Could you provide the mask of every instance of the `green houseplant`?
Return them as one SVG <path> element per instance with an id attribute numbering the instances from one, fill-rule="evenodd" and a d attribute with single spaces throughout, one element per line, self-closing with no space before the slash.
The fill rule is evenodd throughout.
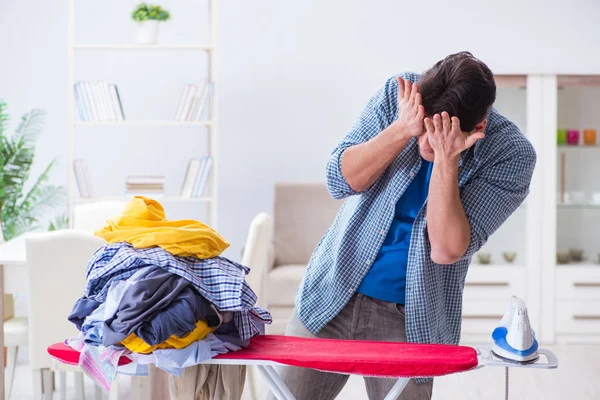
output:
<path id="1" fill-rule="evenodd" d="M 14 134 L 10 138 L 7 134 L 7 126 L 8 118 L 6 104 L 0 100 L 0 234 L 0 241 L 9 240 L 25 232 L 39 228 L 40 220 L 47 216 L 48 212 L 60 205 L 64 204 L 65 193 L 62 187 L 48 184 L 49 173 L 54 164 L 54 160 L 47 165 L 40 176 L 29 182 L 31 168 L 34 160 L 35 150 L 35 143 L 41 132 L 45 121 L 45 111 L 38 109 L 34 109 L 23 116 Z M 60 218 L 53 222 L 51 228 L 56 229 L 65 228 L 65 218 Z"/>
<path id="2" fill-rule="evenodd" d="M 170 19 L 170 15 L 169 11 L 165 10 L 160 6 L 146 3 L 141 3 L 133 10 L 131 16 L 134 21 L 138 22 L 138 41 L 142 44 L 156 44 L 158 41 L 159 23 Z"/>

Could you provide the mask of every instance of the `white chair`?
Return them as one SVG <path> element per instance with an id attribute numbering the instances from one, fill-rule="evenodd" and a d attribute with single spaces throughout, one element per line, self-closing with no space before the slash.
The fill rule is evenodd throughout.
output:
<path id="1" fill-rule="evenodd" d="M 14 378 L 15 371 L 18 352 L 19 347 L 28 345 L 28 322 L 26 317 L 14 317 L 14 302 L 11 294 L 5 294 L 3 299 L 4 317 L 4 345 L 7 349 L 7 361 L 5 373 L 5 399 L 10 400 Z"/>
<path id="2" fill-rule="evenodd" d="M 90 233 L 70 230 L 63 230 L 38 235 L 26 239 L 26 255 L 28 271 L 29 295 L 29 360 L 32 371 L 33 381 L 34 399 L 52 399 L 53 382 L 52 377 L 53 360 L 47 353 L 47 348 L 50 344 L 62 341 L 66 338 L 77 335 L 77 329 L 67 318 L 75 302 L 82 294 L 85 283 L 85 269 L 87 263 L 96 249 L 105 243 L 103 239 L 94 236 Z M 74 370 L 70 368 L 60 371 L 60 380 L 61 400 L 66 398 L 66 379 L 65 370 Z M 83 377 L 80 371 L 76 381 L 77 398 L 83 398 Z"/>
<path id="3" fill-rule="evenodd" d="M 258 297 L 258 304 L 262 306 L 263 294 L 263 287 L 270 262 L 269 258 L 270 254 L 265 249 L 272 247 L 273 227 L 273 218 L 266 213 L 259 213 L 252 221 L 250 225 L 249 231 L 242 255 L 241 264 L 250 268 L 250 272 L 246 278 L 248 283 Z M 247 367 L 248 382 L 251 398 L 257 400 L 255 374 L 255 367 Z"/>
<path id="4" fill-rule="evenodd" d="M 126 202 L 120 201 L 101 201 L 92 203 L 76 205 L 74 209 L 74 222 L 73 226 L 74 230 L 94 232 L 105 226 L 106 221 L 122 214 L 125 208 Z"/>
<path id="5" fill-rule="evenodd" d="M 251 222 L 247 238 L 242 255 L 241 264 L 250 268 L 250 272 L 246 278 L 249 285 L 258 296 L 258 300 L 257 304 L 263 306 L 263 287 L 268 269 L 271 262 L 272 251 L 264 251 L 272 247 L 273 229 L 273 218 L 268 214 L 263 212 L 257 215 Z"/>
<path id="6" fill-rule="evenodd" d="M 4 318 L 3 330 L 4 336 L 4 344 L 7 350 L 6 359 L 4 394 L 5 399 L 9 400 L 11 398 L 19 347 L 28 345 L 28 321 L 27 317 L 15 317 L 15 306 L 13 294 L 4 294 L 3 300 Z M 42 234 L 38 232 L 28 232 L 13 239 L 7 242 L 2 245 L 2 257 L 9 260 L 14 260 L 18 262 L 20 259 L 25 260 L 25 240 L 30 237 Z"/>

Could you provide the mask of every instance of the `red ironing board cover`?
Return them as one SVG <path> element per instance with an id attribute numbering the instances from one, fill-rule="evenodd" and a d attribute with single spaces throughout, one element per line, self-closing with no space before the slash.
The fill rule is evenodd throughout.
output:
<path id="1" fill-rule="evenodd" d="M 341 373 L 387 377 L 425 377 L 440 376 L 474 369 L 478 364 L 477 352 L 474 348 L 465 346 L 422 344 L 388 342 L 299 338 L 297 337 L 272 335 L 261 335 L 252 339 L 250 346 L 239 351 L 220 355 L 215 358 L 226 359 L 269 360 L 288 365 Z"/>
<path id="2" fill-rule="evenodd" d="M 477 352 L 474 348 L 465 346 L 421 344 L 386 342 L 320 339 L 312 339 L 274 335 L 259 335 L 251 340 L 250 346 L 241 350 L 217 356 L 219 359 L 242 360 L 267 360 L 289 365 L 339 373 L 387 377 L 425 377 L 440 376 L 474 369 L 478 364 Z M 79 359 L 79 353 L 61 342 L 48 347 L 48 353 L 55 358 L 66 363 L 77 364 Z M 129 364 L 130 360 L 122 356 L 120 365 Z"/>
<path id="3" fill-rule="evenodd" d="M 59 361 L 66 364 L 74 365 L 78 365 L 79 361 L 80 353 L 76 350 L 72 348 L 61 342 L 50 345 L 47 350 L 50 356 Z M 125 357 L 120 357 L 118 366 L 126 365 L 132 362 L 131 360 Z"/>

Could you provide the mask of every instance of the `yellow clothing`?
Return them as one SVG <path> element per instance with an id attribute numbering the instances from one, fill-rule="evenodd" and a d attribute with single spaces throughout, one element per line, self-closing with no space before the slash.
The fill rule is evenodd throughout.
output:
<path id="1" fill-rule="evenodd" d="M 158 246 L 176 256 L 193 256 L 203 259 L 216 257 L 229 247 L 229 243 L 214 230 L 201 222 L 193 220 L 166 220 L 163 206 L 157 201 L 140 196 L 135 196 L 126 206 L 122 215 L 107 221 L 107 225 L 103 229 L 96 231 L 95 235 L 105 239 L 108 243 L 123 242 L 128 242 L 136 248 L 145 248 Z"/>
<path id="2" fill-rule="evenodd" d="M 134 333 L 131 334 L 120 343 L 133 352 L 145 354 L 151 353 L 153 351 L 159 349 L 179 349 L 187 347 L 190 344 L 194 342 L 205 338 L 210 333 L 214 331 L 217 327 L 208 327 L 205 320 L 201 320 L 196 323 L 196 328 L 182 338 L 173 335 L 164 342 L 157 345 L 151 346 L 146 343 Z"/>

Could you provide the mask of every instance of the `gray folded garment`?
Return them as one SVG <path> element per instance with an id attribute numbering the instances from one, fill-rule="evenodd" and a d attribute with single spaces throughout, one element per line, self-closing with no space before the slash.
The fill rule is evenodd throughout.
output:
<path id="1" fill-rule="evenodd" d="M 68 316 L 68 320 L 76 325 L 77 329 L 81 331 L 83 325 L 86 317 L 93 313 L 102 303 L 92 299 L 83 296 L 76 302 L 70 315 Z"/>
<path id="2" fill-rule="evenodd" d="M 182 337 L 195 329 L 197 321 L 207 319 L 209 326 L 217 326 L 221 323 L 219 317 L 210 303 L 196 291 L 190 282 L 179 276 L 157 267 L 149 267 L 141 269 L 128 279 L 128 283 L 119 304 L 116 314 L 103 324 L 103 335 L 102 339 L 104 346 L 117 345 L 133 332 L 145 342 L 152 346 L 162 343 L 172 335 Z"/>

